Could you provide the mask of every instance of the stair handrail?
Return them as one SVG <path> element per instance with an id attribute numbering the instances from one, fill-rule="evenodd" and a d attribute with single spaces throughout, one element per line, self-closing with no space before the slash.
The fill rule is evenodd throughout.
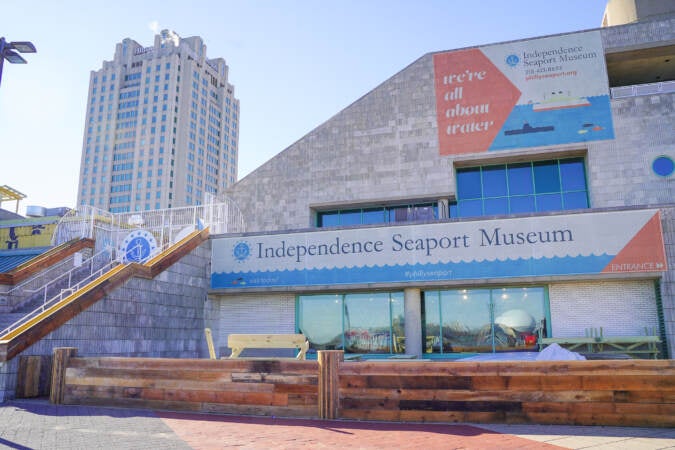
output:
<path id="1" fill-rule="evenodd" d="M 0 338 L 7 335 L 46 310 L 73 294 L 96 279 L 102 276 L 122 263 L 119 259 L 112 259 L 104 266 L 97 270 L 92 272 L 89 276 L 73 285 L 69 284 L 69 288 L 64 288 L 55 296 L 43 302 L 43 304 L 27 314 L 4 329 L 0 333 Z M 135 261 L 135 263 L 144 264 L 171 247 L 182 242 L 182 240 L 170 241 L 159 246 L 157 250 L 140 261 Z M 107 250 L 97 253 L 97 255 L 103 254 Z M 88 260 L 94 259 L 94 255 L 93 257 Z M 45 288 L 45 296 L 47 291 Z M 113 252 L 110 252 L 111 257 Z M 76 270 L 77 268 L 71 269 Z"/>
<path id="2" fill-rule="evenodd" d="M 62 259 L 58 262 L 43 270 L 32 275 L 16 285 L 11 289 L 5 292 L 6 295 L 16 295 L 16 291 L 20 291 L 22 290 L 26 292 L 34 293 L 41 289 L 44 284 L 39 284 L 39 287 L 33 289 L 26 287 L 40 278 L 47 278 L 52 282 L 55 278 L 51 277 L 50 274 L 64 268 L 64 266 L 73 265 L 77 252 Z M 84 259 L 81 264 L 85 264 L 91 257 Z"/>
<path id="3" fill-rule="evenodd" d="M 4 329 L 0 333 L 0 337 L 5 336 L 33 318 L 77 291 L 114 268 L 118 265 L 120 261 L 112 260 L 106 264 L 106 265 L 91 273 L 89 276 L 73 285 L 63 289 L 56 295 L 49 299 L 44 301 L 41 305 Z"/>
<path id="4" fill-rule="evenodd" d="M 34 289 L 24 289 L 25 285 L 34 280 L 34 278 L 29 279 L 3 294 L 9 300 L 21 289 L 28 294 L 22 296 L 24 299 L 32 295 L 44 290 L 43 302 L 47 302 L 49 288 L 60 282 L 65 278 L 69 278 L 66 289 L 72 288 L 73 277 L 73 273 L 80 270 L 84 266 L 90 265 L 90 275 L 95 272 L 96 261 L 101 260 L 105 266 L 114 258 L 111 249 L 105 249 L 84 260 L 77 266 L 69 270 L 54 278 L 50 278 L 49 281 Z M 58 264 L 49 269 L 38 274 L 42 276 L 48 271 L 55 270 L 62 267 L 65 264 L 73 264 L 74 255 L 70 255 L 64 262 Z M 12 305 L 14 308 L 16 305 Z"/>

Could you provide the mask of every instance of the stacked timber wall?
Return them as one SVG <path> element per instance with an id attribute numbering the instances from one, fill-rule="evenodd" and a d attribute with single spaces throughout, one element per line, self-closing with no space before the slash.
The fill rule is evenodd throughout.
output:
<path id="1" fill-rule="evenodd" d="M 675 427 L 675 360 L 630 360 L 523 362 L 455 362 L 399 361 L 342 362 L 342 352 L 320 352 L 319 361 L 237 359 L 229 360 L 206 360 L 127 358 L 73 358 L 66 364 L 63 402 L 67 404 L 87 404 L 291 417 L 311 417 L 416 422 L 528 423 L 553 424 Z"/>
<path id="2" fill-rule="evenodd" d="M 105 405 L 153 409 L 175 410 L 290 417 L 317 417 L 318 368 L 317 361 L 273 360 L 209 360 L 111 357 L 105 358 L 70 358 L 65 371 L 65 381 L 63 393 L 63 404 Z"/>
<path id="3" fill-rule="evenodd" d="M 604 361 L 492 362 L 345 362 L 340 367 L 340 417 L 349 419 L 424 422 L 526 423 L 555 424 L 634 426 L 675 426 L 675 360 L 608 360 Z"/>

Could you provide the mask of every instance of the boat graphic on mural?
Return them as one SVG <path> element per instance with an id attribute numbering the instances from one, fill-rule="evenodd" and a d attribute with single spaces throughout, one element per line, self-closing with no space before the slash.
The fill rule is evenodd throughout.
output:
<path id="1" fill-rule="evenodd" d="M 579 135 L 580 134 L 584 134 L 588 133 L 589 130 L 594 131 L 600 131 L 604 129 L 599 125 L 598 125 L 591 123 L 584 123 L 582 129 L 578 130 Z"/>
<path id="2" fill-rule="evenodd" d="M 576 97 L 566 94 L 562 91 L 558 91 L 556 92 L 551 92 L 543 101 L 532 103 L 532 108 L 534 112 L 538 112 L 570 108 L 584 107 L 592 105 L 586 97 Z"/>
<path id="3" fill-rule="evenodd" d="M 520 129 L 504 130 L 504 134 L 508 136 L 513 135 L 518 135 L 532 133 L 553 131 L 555 126 L 550 125 L 534 127 L 529 124 L 526 121 Z"/>

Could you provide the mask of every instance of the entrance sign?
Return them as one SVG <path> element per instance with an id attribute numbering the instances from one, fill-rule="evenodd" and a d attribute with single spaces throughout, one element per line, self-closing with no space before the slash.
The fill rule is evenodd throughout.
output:
<path id="1" fill-rule="evenodd" d="M 216 289 L 387 283 L 588 274 L 643 272 L 658 272 L 667 270 L 659 210 L 637 210 L 471 221 L 275 234 L 264 234 L 212 239 L 211 288 Z"/>
<path id="2" fill-rule="evenodd" d="M 606 66 L 600 31 L 591 31 L 440 53 L 433 55 L 438 130 L 440 155 L 448 155 L 483 152 L 517 148 L 610 139 L 614 138 Z"/>

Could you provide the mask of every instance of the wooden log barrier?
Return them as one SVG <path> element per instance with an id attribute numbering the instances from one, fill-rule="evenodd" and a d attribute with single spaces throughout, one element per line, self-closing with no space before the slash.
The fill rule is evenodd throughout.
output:
<path id="1" fill-rule="evenodd" d="M 337 419 L 339 408 L 339 368 L 340 364 L 344 359 L 344 351 L 340 350 L 328 350 L 324 351 L 318 351 L 319 381 L 318 404 L 319 414 L 319 418 L 324 419 Z"/>
<path id="2" fill-rule="evenodd" d="M 71 347 L 63 347 L 59 348 L 55 348 L 53 352 L 52 375 L 50 397 L 50 403 L 55 404 L 63 404 L 65 388 L 65 378 L 66 370 L 68 366 L 70 358 L 77 356 L 77 348 Z"/>
<path id="3" fill-rule="evenodd" d="M 20 356 L 18 369 L 16 395 L 17 398 L 31 398 L 49 395 L 50 391 L 52 360 L 52 355 L 31 355 L 27 356 Z"/>

